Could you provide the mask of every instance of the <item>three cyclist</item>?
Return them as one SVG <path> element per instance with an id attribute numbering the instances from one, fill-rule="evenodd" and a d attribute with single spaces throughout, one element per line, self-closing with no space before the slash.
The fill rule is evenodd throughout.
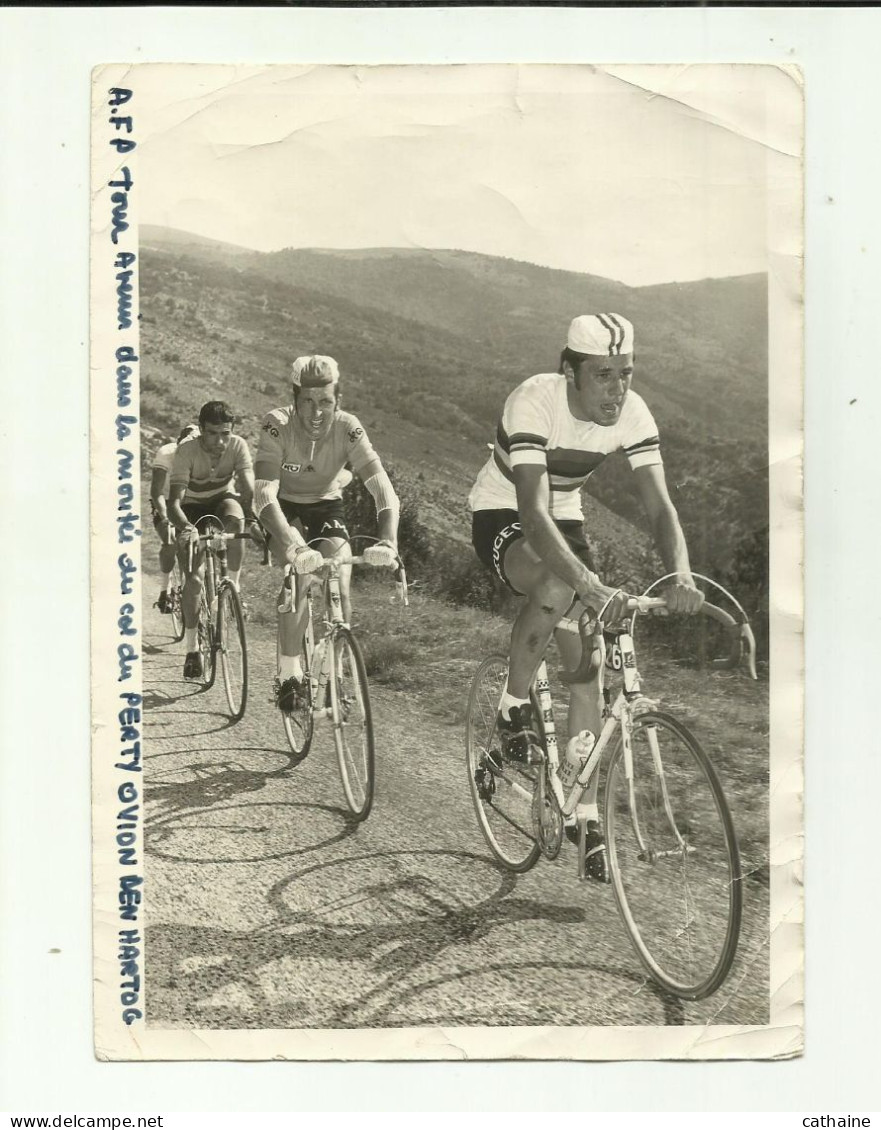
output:
<path id="1" fill-rule="evenodd" d="M 278 600 L 279 653 L 276 691 L 278 708 L 288 713 L 296 709 L 303 692 L 302 654 L 307 610 L 308 576 L 319 569 L 324 559 L 347 550 L 349 539 L 341 490 L 350 477 L 349 466 L 362 480 L 376 505 L 379 541 L 363 551 L 368 564 L 392 565 L 396 560 L 400 504 L 390 479 L 358 419 L 340 408 L 340 376 L 336 360 L 323 354 L 297 357 L 292 366 L 293 404 L 272 410 L 263 418 L 255 464 L 254 512 L 269 537 L 274 563 L 292 566 L 298 578 L 293 594 L 283 581 Z M 343 567 L 340 574 L 342 610 L 345 621 L 351 620 L 350 589 L 351 567 Z"/>
<path id="2" fill-rule="evenodd" d="M 616 623 L 624 614 L 627 595 L 602 583 L 595 570 L 584 530 L 579 488 L 609 453 L 624 449 L 666 571 L 678 575 L 665 591 L 670 611 L 690 614 L 698 611 L 704 599 L 692 578 L 685 539 L 666 484 L 657 426 L 645 402 L 631 387 L 634 369 L 634 330 L 627 318 L 611 313 L 581 315 L 572 321 L 557 372 L 538 374 L 524 381 L 506 399 L 492 452 L 469 496 L 472 519 L 472 541 L 479 558 L 509 589 L 526 598 L 512 629 L 508 680 L 499 705 L 498 728 L 503 759 L 523 765 L 538 740 L 529 694 L 537 667 L 560 620 L 568 614 L 575 618 L 584 608 L 603 613 L 604 622 Z M 587 756 L 602 725 L 602 662 L 590 682 L 571 686 L 567 763 L 576 766 Z M 597 774 L 577 815 L 587 820 L 587 870 L 590 878 L 605 882 L 607 875 L 604 841 L 597 814 Z M 572 671 L 577 667 L 581 649 L 580 638 L 559 630 L 555 635 L 563 663 Z M 577 834 L 574 816 L 565 833 L 574 840 Z"/>
<path id="3" fill-rule="evenodd" d="M 186 577 L 182 593 L 182 609 L 185 634 L 184 678 L 197 679 L 203 675 L 202 657 L 197 644 L 198 612 L 204 572 L 204 553 L 200 550 L 196 522 L 205 517 L 213 515 L 228 533 L 243 533 L 246 516 L 253 521 L 252 506 L 254 478 L 251 456 L 246 441 L 234 433 L 235 413 L 225 401 L 208 401 L 199 412 L 199 434 L 179 444 L 175 453 L 170 478 L 168 514 L 176 529 L 179 560 Z M 228 551 L 229 577 L 238 588 L 243 554 L 243 542 L 230 541 Z M 190 547 L 194 550 L 190 569 Z"/>

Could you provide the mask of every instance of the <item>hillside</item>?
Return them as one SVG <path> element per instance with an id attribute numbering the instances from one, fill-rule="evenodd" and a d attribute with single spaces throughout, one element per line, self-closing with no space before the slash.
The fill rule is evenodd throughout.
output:
<path id="1" fill-rule="evenodd" d="M 763 275 L 634 289 L 596 277 L 465 252 L 382 249 L 353 252 L 305 250 L 264 254 L 152 227 L 141 233 L 142 411 L 147 424 L 171 434 L 208 398 L 228 398 L 242 415 L 241 431 L 253 441 L 264 410 L 289 399 L 289 361 L 300 352 L 330 352 L 345 375 L 345 406 L 359 415 L 384 457 L 417 485 L 422 520 L 438 537 L 465 540 L 468 535 L 467 494 L 508 391 L 532 372 L 555 370 L 569 317 L 588 309 L 618 309 L 637 325 L 637 368 L 634 387 L 645 396 L 659 422 L 670 488 L 685 525 L 695 564 L 717 573 L 730 567 L 743 542 L 767 527 L 766 358 L 766 280 Z M 596 541 L 614 543 L 628 561 L 644 557 L 645 536 L 630 524 L 641 521 L 624 461 L 613 457 L 592 477 L 590 525 Z"/>

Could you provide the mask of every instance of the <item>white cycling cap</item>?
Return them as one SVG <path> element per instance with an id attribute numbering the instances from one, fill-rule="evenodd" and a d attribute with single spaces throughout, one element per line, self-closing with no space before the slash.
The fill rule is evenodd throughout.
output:
<path id="1" fill-rule="evenodd" d="M 305 355 L 297 358 L 292 365 L 292 383 L 299 388 L 313 388 L 336 384 L 339 380 L 339 370 L 336 362 L 332 357 L 321 355 Z"/>
<path id="2" fill-rule="evenodd" d="M 567 341 L 568 348 L 576 352 L 597 356 L 609 356 L 633 353 L 634 331 L 632 323 L 622 316 L 614 313 L 589 314 L 576 317 L 570 325 Z"/>

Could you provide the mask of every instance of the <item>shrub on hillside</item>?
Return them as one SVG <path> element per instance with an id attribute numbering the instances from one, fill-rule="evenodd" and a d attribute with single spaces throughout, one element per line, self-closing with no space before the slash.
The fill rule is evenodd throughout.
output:
<path id="1" fill-rule="evenodd" d="M 442 547 L 432 554 L 428 582 L 432 591 L 454 605 L 474 608 L 493 613 L 499 613 L 515 608 L 516 598 L 479 560 L 471 548 L 445 541 Z"/>

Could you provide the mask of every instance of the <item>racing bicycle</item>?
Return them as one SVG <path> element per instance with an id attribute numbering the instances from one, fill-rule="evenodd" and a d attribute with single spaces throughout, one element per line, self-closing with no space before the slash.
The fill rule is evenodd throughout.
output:
<path id="1" fill-rule="evenodd" d="M 471 794 L 481 830 L 495 859 L 507 870 L 525 873 L 542 857 L 554 860 L 562 848 L 565 825 L 576 822 L 579 878 L 586 876 L 586 819 L 578 808 L 591 781 L 607 757 L 603 808 L 609 875 L 622 921 L 643 965 L 658 984 L 678 998 L 697 1001 L 715 992 L 729 974 L 737 949 L 742 913 L 742 877 L 738 845 L 728 803 L 710 758 L 688 727 L 643 694 L 633 635 L 637 616 L 666 607 L 663 597 L 630 597 L 627 621 L 607 633 L 606 667 L 619 672 L 623 683 L 614 701 L 605 690 L 604 725 L 569 789 L 563 787 L 546 659 L 539 664 L 531 695 L 539 742 L 528 766 L 502 760 L 496 722 L 499 700 L 506 684 L 507 657 L 495 654 L 483 660 L 472 680 L 466 718 L 467 769 Z M 705 601 L 701 611 L 722 625 L 729 637 L 729 655 L 721 663 L 730 668 L 744 664 L 755 679 L 755 641 L 746 616 L 740 608 L 736 617 Z M 563 620 L 558 627 L 581 635 L 582 658 L 577 671 L 563 677 L 572 684 L 598 677 L 603 659 L 605 625 L 585 612 L 579 621 Z"/>
<path id="2" fill-rule="evenodd" d="M 204 577 L 201 592 L 197 628 L 197 645 L 202 657 L 203 671 L 201 679 L 204 689 L 210 689 L 215 683 L 218 655 L 228 708 L 232 721 L 238 721 L 244 715 L 248 694 L 248 665 L 244 610 L 239 592 L 228 576 L 226 544 L 231 540 L 251 540 L 248 533 L 229 534 L 222 529 L 214 517 L 207 515 L 196 522 L 198 537 L 189 544 L 188 570 L 192 573 L 195 541 L 203 548 L 205 559 Z"/>
<path id="3" fill-rule="evenodd" d="M 300 579 L 309 583 L 307 616 L 303 649 L 303 694 L 291 712 L 282 711 L 283 724 L 290 748 L 302 760 L 310 750 L 316 722 L 324 718 L 331 722 L 341 779 L 348 809 L 358 822 L 368 818 L 373 802 L 375 775 L 374 735 L 368 683 L 362 650 L 351 626 L 343 620 L 339 572 L 344 565 L 366 565 L 363 555 L 350 555 L 347 548 L 327 559 L 317 573 Z M 397 593 L 402 604 L 408 605 L 406 572 L 399 556 L 394 564 Z M 286 600 L 294 601 L 294 567 L 287 565 L 284 576 Z M 316 623 L 323 631 L 316 640 Z M 324 539 L 314 539 L 311 546 Z"/>

